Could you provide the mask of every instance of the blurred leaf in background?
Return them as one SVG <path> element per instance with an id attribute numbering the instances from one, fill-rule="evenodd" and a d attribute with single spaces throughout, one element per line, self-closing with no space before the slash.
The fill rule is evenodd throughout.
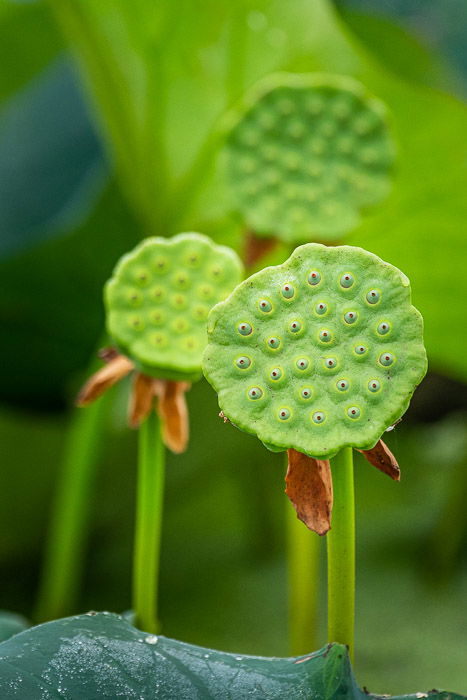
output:
<path id="1" fill-rule="evenodd" d="M 465 380 L 467 367 L 462 307 L 465 258 L 467 109 L 461 102 L 464 64 L 460 52 L 437 55 L 411 27 L 438 28 L 432 10 L 444 18 L 457 16 L 457 2 L 405 3 L 418 10 L 394 20 L 387 3 L 378 17 L 364 2 L 340 3 L 341 15 L 325 0 L 254 0 L 203 2 L 203 12 L 192 2 L 58 0 L 15 3 L 0 0 L 0 328 L 1 462 L 2 606 L 29 612 L 47 509 L 63 444 L 66 417 L 43 412 L 62 407 L 102 330 L 101 287 L 119 255 L 146 234 L 172 234 L 184 228 L 206 231 L 218 240 L 239 246 L 242 232 L 229 210 L 218 154 L 223 114 L 255 80 L 274 70 L 327 71 L 354 75 L 389 105 L 399 146 L 399 167 L 392 195 L 347 240 L 364 246 L 403 269 L 413 281 L 414 302 L 424 314 L 431 366 L 447 376 Z M 283 470 L 281 460 L 217 419 L 217 398 L 203 382 L 191 391 L 192 439 L 188 454 L 169 461 L 162 575 L 162 614 L 165 635 L 244 653 L 287 654 L 283 515 Z M 414 419 L 439 417 L 437 396 L 444 393 L 457 408 L 463 389 L 455 382 L 434 393 L 420 392 L 424 402 L 390 438 L 404 471 L 400 487 L 357 468 L 359 528 L 358 680 L 377 692 L 407 692 L 432 684 L 466 692 L 462 661 L 467 649 L 459 608 L 465 607 L 466 565 L 466 522 L 458 515 L 453 526 L 457 539 L 447 577 L 441 575 L 435 535 L 451 501 L 449 484 L 462 484 L 466 453 L 434 463 L 425 447 L 436 428 L 424 429 Z M 134 436 L 123 430 L 122 403 L 116 390 L 113 423 L 107 427 L 107 449 L 93 503 L 93 529 L 82 608 L 124 609 L 128 604 L 130 571 L 134 484 Z M 460 442 L 464 417 L 447 418 L 449 441 Z M 68 43 L 81 71 L 72 67 Z"/>

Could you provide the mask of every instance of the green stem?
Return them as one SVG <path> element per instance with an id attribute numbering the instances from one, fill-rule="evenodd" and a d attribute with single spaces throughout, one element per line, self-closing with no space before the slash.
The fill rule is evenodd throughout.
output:
<path id="1" fill-rule="evenodd" d="M 355 524 L 354 509 L 353 453 L 352 448 L 344 448 L 332 461 L 332 470 L 334 501 L 332 516 L 332 527 L 327 536 L 328 564 L 328 641 L 342 643 L 348 646 L 351 658 L 353 658 L 354 635 L 355 599 Z"/>
<path id="2" fill-rule="evenodd" d="M 317 628 L 319 587 L 318 586 L 320 562 L 320 537 L 311 531 L 296 517 L 296 513 L 288 499 L 286 505 L 287 511 L 286 516 L 288 572 L 289 610 L 289 627 L 290 649 L 292 655 L 301 655 L 309 652 L 319 647 Z"/>
<path id="3" fill-rule="evenodd" d="M 89 519 L 90 495 L 104 436 L 102 428 L 110 402 L 108 396 L 104 396 L 85 409 L 77 410 L 74 414 L 65 445 L 65 453 L 52 512 L 36 609 L 35 619 L 39 621 L 54 619 L 73 612 L 82 576 L 84 553 Z"/>
<path id="4" fill-rule="evenodd" d="M 135 625 L 148 632 L 157 632 L 157 606 L 161 529 L 163 502 L 165 453 L 162 438 L 160 420 L 153 410 L 139 428 L 138 468 L 133 580 L 133 608 L 135 615 Z"/>

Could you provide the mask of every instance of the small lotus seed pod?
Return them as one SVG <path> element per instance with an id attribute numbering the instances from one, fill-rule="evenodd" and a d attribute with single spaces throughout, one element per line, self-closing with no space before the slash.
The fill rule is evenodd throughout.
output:
<path id="1" fill-rule="evenodd" d="M 195 233 L 184 233 L 171 238 L 148 238 L 120 260 L 105 288 L 105 300 L 107 311 L 107 329 L 120 351 L 131 359 L 142 373 L 160 378 L 194 380 L 200 377 L 202 353 L 206 344 L 206 322 L 210 307 L 225 298 L 242 277 L 242 265 L 237 255 L 229 248 L 216 245 L 206 236 Z M 250 353 L 238 353 L 233 363 L 237 370 L 247 370 L 251 363 Z M 253 328 L 240 317 L 237 324 L 239 337 L 251 335 Z"/>
<path id="2" fill-rule="evenodd" d="M 269 76 L 258 83 L 245 97 L 241 105 L 231 113 L 225 151 L 226 173 L 234 206 L 243 217 L 247 226 L 258 236 L 275 236 L 289 243 L 303 242 L 313 237 L 326 241 L 341 237 L 358 224 L 362 208 L 378 203 L 389 192 L 391 171 L 395 153 L 393 141 L 388 129 L 386 109 L 382 102 L 369 95 L 363 85 L 348 77 L 320 74 L 303 75 L 282 73 Z"/>
<path id="3" fill-rule="evenodd" d="M 268 448 L 278 451 L 291 448 L 315 458 L 330 458 L 347 445 L 366 451 L 372 449 L 386 429 L 400 418 L 407 408 L 412 393 L 426 372 L 426 356 L 422 337 L 423 323 L 419 313 L 411 304 L 409 281 L 401 271 L 361 248 L 346 246 L 328 247 L 314 243 L 300 246 L 283 265 L 267 268 L 253 275 L 234 290 L 227 300 L 218 304 L 211 310 L 208 321 L 208 341 L 203 360 L 204 374 L 217 391 L 222 411 L 236 426 L 259 437 Z M 326 300 L 327 310 L 325 327 L 321 316 L 315 312 L 321 298 Z M 259 311 L 258 302 L 262 298 L 270 301 L 271 311 L 265 315 Z M 319 271 L 320 276 L 318 301 L 316 285 L 310 284 L 310 271 Z M 237 331 L 239 323 L 248 324 L 254 329 L 252 334 L 244 336 Z M 293 298 L 283 299 L 284 284 L 294 290 Z M 290 325 L 302 318 L 300 332 L 292 334 Z M 367 298 L 371 290 L 378 290 L 378 302 L 374 304 Z M 238 368 L 239 358 L 251 361 L 246 370 Z M 253 388 L 257 393 L 254 403 L 250 392 Z"/>

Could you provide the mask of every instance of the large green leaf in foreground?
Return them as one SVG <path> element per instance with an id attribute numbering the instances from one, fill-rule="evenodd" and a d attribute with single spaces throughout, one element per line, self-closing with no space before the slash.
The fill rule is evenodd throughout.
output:
<path id="1" fill-rule="evenodd" d="M 242 656 L 211 650 L 162 637 L 146 634 L 134 628 L 122 617 L 108 613 L 90 613 L 41 625 L 19 634 L 0 644 L 0 697 L 4 700 L 12 698 L 63 698 L 80 700 L 104 698 L 172 699 L 183 700 L 214 699 L 219 700 L 251 698 L 264 699 L 289 698 L 293 700 L 340 700 L 369 698 L 368 694 L 357 688 L 345 646 L 334 644 L 303 657 L 291 658 L 273 658 Z M 456 700 L 460 695 L 432 691 L 427 695 L 434 700 Z M 418 694 L 401 698 L 422 697 Z"/>

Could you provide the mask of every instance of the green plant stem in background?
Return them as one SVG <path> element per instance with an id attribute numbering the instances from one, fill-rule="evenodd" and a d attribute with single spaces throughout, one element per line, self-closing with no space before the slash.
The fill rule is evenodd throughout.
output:
<path id="1" fill-rule="evenodd" d="M 287 498 L 286 507 L 287 553 L 288 565 L 289 627 L 290 653 L 295 656 L 304 654 L 319 647 L 319 643 L 317 631 L 318 621 L 318 613 L 320 554 L 321 544 L 319 536 L 310 530 L 297 518 L 295 510 Z"/>
<path id="2" fill-rule="evenodd" d="M 139 433 L 137 490 L 133 579 L 133 609 L 135 616 L 135 625 L 147 632 L 157 632 L 157 607 L 160 548 L 165 468 L 165 450 L 162 440 L 160 419 L 154 410 L 140 426 Z"/>
<path id="3" fill-rule="evenodd" d="M 107 394 L 85 409 L 75 410 L 65 445 L 65 453 L 61 471 L 58 476 L 58 485 L 52 512 L 35 615 L 36 621 L 44 621 L 70 614 L 73 610 L 81 582 L 85 545 L 87 537 L 93 482 L 104 439 L 103 425 L 110 405 L 111 398 Z"/>
<path id="4" fill-rule="evenodd" d="M 354 635 L 355 599 L 355 514 L 353 464 L 353 453 L 352 448 L 344 448 L 331 461 L 334 497 L 331 529 L 326 536 L 327 540 L 328 562 L 328 641 L 346 644 L 349 648 L 351 658 L 353 658 Z"/>

